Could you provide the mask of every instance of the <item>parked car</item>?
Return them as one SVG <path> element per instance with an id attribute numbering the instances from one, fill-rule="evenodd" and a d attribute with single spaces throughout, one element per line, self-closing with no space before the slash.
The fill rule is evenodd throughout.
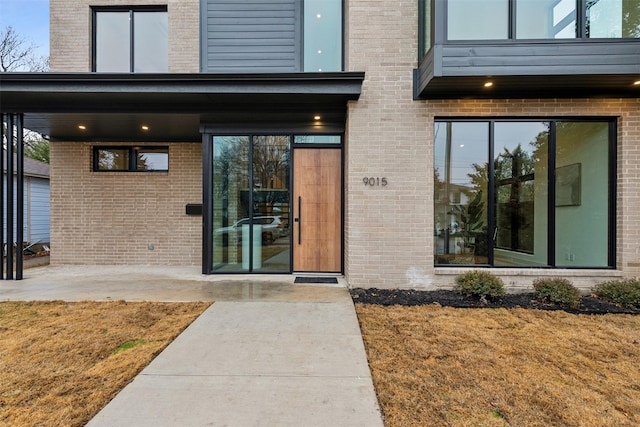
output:
<path id="1" fill-rule="evenodd" d="M 280 216 L 255 216 L 253 219 L 253 225 L 261 225 L 262 243 L 264 245 L 272 244 L 277 239 L 285 235 L 283 223 Z M 250 225 L 250 218 L 244 218 L 237 221 L 232 225 L 227 227 L 222 227 L 215 230 L 215 235 L 227 235 L 232 234 L 236 236 L 239 245 L 242 241 L 242 233 L 243 225 Z"/>

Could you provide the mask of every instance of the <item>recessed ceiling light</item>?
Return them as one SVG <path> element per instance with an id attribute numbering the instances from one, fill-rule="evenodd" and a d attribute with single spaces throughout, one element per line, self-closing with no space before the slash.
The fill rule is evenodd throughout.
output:
<path id="1" fill-rule="evenodd" d="M 141 128 L 142 130 L 147 131 L 149 130 L 149 127 L 145 125 L 142 125 Z"/>
<path id="2" fill-rule="evenodd" d="M 319 19 L 322 17 L 320 13 L 319 13 L 315 16 Z"/>
<path id="3" fill-rule="evenodd" d="M 86 126 L 84 125 L 78 125 L 78 129 L 82 130 L 86 130 Z"/>
<path id="4" fill-rule="evenodd" d="M 484 85 L 485 88 L 488 88 L 493 86 L 493 82 L 485 82 Z"/>
<path id="5" fill-rule="evenodd" d="M 317 121 L 321 120 L 321 116 L 320 115 L 316 115 L 312 118 L 315 118 L 313 119 Z"/>
<path id="6" fill-rule="evenodd" d="M 317 52 L 318 54 L 322 54 L 322 50 L 318 50 Z"/>

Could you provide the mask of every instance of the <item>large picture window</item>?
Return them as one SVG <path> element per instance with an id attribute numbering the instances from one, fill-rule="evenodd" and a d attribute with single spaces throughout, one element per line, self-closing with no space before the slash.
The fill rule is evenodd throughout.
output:
<path id="1" fill-rule="evenodd" d="M 127 8 L 94 8 L 94 17 L 93 70 L 99 72 L 168 72 L 168 20 L 166 7 L 153 7 Z"/>
<path id="2" fill-rule="evenodd" d="M 492 266 L 559 267 L 607 268 L 614 265 L 612 220 L 615 216 L 614 166 L 615 123 L 611 121 L 578 121 L 556 120 L 541 121 L 493 120 L 461 121 L 435 121 L 435 187 L 434 248 L 436 265 L 457 264 L 476 264 Z"/>
<path id="3" fill-rule="evenodd" d="M 452 41 L 461 40 L 545 39 L 606 38 L 640 38 L 640 1 L 636 0 L 485 0 L 481 1 L 469 0 L 447 0 L 447 39 Z"/>

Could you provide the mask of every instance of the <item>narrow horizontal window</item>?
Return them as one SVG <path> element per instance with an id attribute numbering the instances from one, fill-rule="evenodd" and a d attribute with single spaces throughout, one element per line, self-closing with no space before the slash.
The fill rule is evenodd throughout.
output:
<path id="1" fill-rule="evenodd" d="M 294 143 L 297 144 L 341 144 L 341 136 L 337 135 L 296 135 L 294 138 Z"/>
<path id="2" fill-rule="evenodd" d="M 122 172 L 164 172 L 168 171 L 169 159 L 169 154 L 168 147 L 94 147 L 93 156 L 93 171 L 99 171 Z"/>

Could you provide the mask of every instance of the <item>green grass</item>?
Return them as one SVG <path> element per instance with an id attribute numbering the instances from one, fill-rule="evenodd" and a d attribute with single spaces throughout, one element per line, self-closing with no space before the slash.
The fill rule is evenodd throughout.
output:
<path id="1" fill-rule="evenodd" d="M 119 347 L 112 351 L 112 354 L 116 354 L 122 351 L 124 351 L 130 349 L 139 345 L 145 344 L 147 342 L 144 340 L 134 340 L 130 341 L 127 341 L 120 345 Z"/>

